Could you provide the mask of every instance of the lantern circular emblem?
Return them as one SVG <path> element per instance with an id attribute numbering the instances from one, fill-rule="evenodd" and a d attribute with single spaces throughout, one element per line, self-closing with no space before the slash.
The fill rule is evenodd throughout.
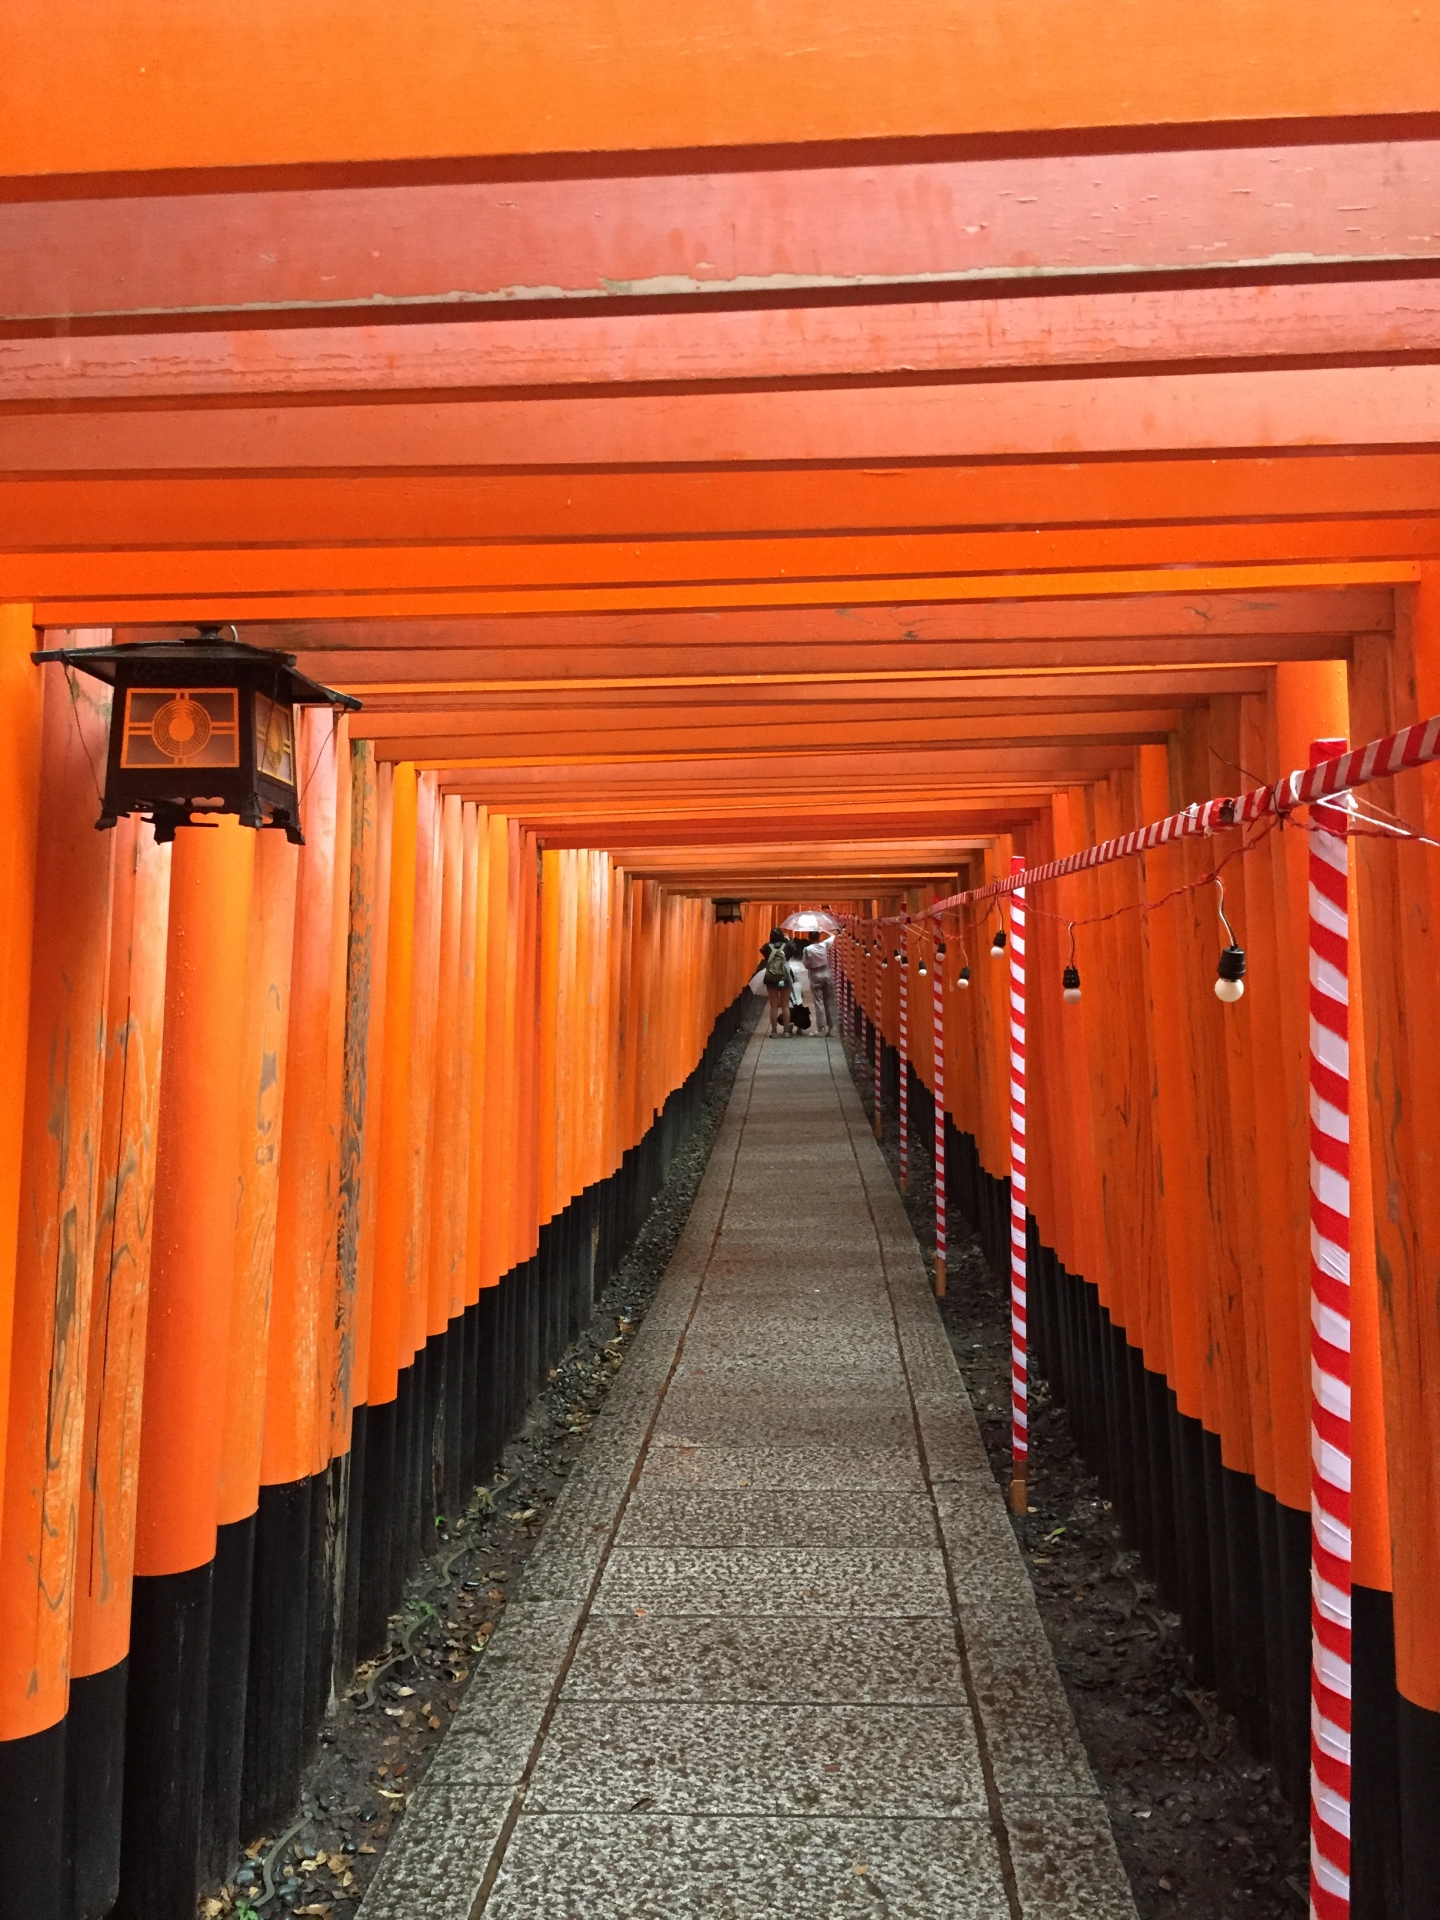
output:
<path id="1" fill-rule="evenodd" d="M 164 704 L 155 714 L 151 724 L 152 737 L 157 748 L 176 762 L 188 759 L 203 751 L 211 737 L 212 723 L 204 708 L 186 693 Z"/>

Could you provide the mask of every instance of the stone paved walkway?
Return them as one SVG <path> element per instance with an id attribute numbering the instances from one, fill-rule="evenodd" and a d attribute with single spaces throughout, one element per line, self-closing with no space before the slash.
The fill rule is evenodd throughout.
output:
<path id="1" fill-rule="evenodd" d="M 905 1215 L 834 1042 L 756 1038 L 751 1044 L 684 1237 L 657 1299 L 466 1698 L 361 1910 L 361 1920 L 1067 1920 L 1135 1920 L 1132 1899 Z"/>

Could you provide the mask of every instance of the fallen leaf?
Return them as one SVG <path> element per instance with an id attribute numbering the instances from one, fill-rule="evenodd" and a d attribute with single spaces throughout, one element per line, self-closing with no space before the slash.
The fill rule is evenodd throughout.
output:
<path id="1" fill-rule="evenodd" d="M 628 1810 L 633 1813 L 645 1810 L 654 1804 L 654 1796 L 645 1795 L 636 1800 Z"/>
<path id="2" fill-rule="evenodd" d="M 412 1697 L 415 1691 L 412 1687 L 407 1686 L 403 1686 L 396 1689 L 397 1695 L 403 1698 L 408 1697 Z"/>
<path id="3" fill-rule="evenodd" d="M 432 1714 L 429 1720 L 430 1727 L 434 1730 L 439 1730 L 442 1724 L 440 1718 Z"/>
<path id="4" fill-rule="evenodd" d="M 374 1846 L 368 1843 L 364 1843 L 359 1846 L 358 1851 L 360 1855 L 374 1855 L 376 1851 Z"/>

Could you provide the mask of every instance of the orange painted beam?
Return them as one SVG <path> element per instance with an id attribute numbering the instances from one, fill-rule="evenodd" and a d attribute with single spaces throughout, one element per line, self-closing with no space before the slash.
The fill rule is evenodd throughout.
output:
<path id="1" fill-rule="evenodd" d="M 949 725 L 934 718 L 824 721 L 761 728 L 752 723 L 673 728 L 608 738 L 553 728 L 518 733 L 495 742 L 494 758 L 522 765 L 543 764 L 548 758 L 574 761 L 627 760 L 640 755 L 707 759 L 719 750 L 739 755 L 872 746 L 883 751 L 897 745 L 944 745 L 954 740 L 971 746 L 984 742 L 994 751 L 1024 745 L 1112 744 L 1160 741 L 1179 724 L 1179 710 L 1169 707 L 1134 712 L 1109 710 L 1035 717 L 1028 725 L 1019 720 L 966 718 Z M 415 761 L 421 757 L 442 762 L 489 744 L 485 728 L 461 731 L 455 728 L 433 734 L 417 730 L 372 737 L 379 759 Z"/>
<path id="2" fill-rule="evenodd" d="M 592 611 L 812 607 L 847 608 L 859 603 L 903 606 L 909 602 L 1064 599 L 1163 593 L 1276 592 L 1292 587 L 1408 584 L 1420 576 L 1419 560 L 1392 560 L 1163 567 L 1095 572 L 964 575 L 830 581 L 771 580 L 739 583 L 593 588 L 500 589 L 478 592 L 291 596 L 282 602 L 261 596 L 176 597 L 167 601 L 52 600 L 37 605 L 36 614 L 46 625 L 68 627 L 122 615 L 132 621 L 270 620 L 302 616 L 307 609 L 330 619 L 361 611 L 397 617 L 479 612 L 525 614 Z"/>
<path id="3" fill-rule="evenodd" d="M 257 38 L 242 4 L 138 0 L 120 16 L 100 0 L 77 9 L 64 36 L 40 0 L 19 0 L 6 19 L 9 90 L 0 171 L 18 176 L 356 162 L 829 141 L 1359 114 L 1430 113 L 1440 49 L 1440 24 L 1405 0 L 1375 0 L 1366 13 L 1365 59 L 1355 59 L 1354 14 L 1342 0 L 1224 0 L 1202 14 L 1176 0 L 1084 0 L 1056 14 L 996 0 L 906 0 L 880 14 L 864 0 L 802 0 L 780 11 L 750 0 L 718 16 L 642 0 L 603 10 L 591 0 L 502 0 L 478 13 L 458 0 L 430 0 L 403 18 L 378 0 L 354 0 L 340 35 L 323 0 L 297 0 L 273 33 Z"/>
<path id="4" fill-rule="evenodd" d="M 592 542 L 465 546 L 249 549 L 0 555 L 0 597 L 34 601 L 49 622 L 53 602 L 93 599 L 110 605 L 141 597 L 233 598 L 239 606 L 258 596 L 465 591 L 538 593 L 543 590 L 688 585 L 819 581 L 891 582 L 919 576 L 1119 568 L 1414 559 L 1440 556 L 1440 513 L 1405 518 L 1206 526 L 821 535 L 624 543 Z"/>
<path id="5" fill-rule="evenodd" d="M 858 709 L 868 714 L 944 709 L 949 714 L 1078 710 L 1079 706 L 1162 704 L 1202 699 L 1219 692 L 1263 692 L 1267 684 L 1267 667 L 1198 664 L 1190 668 L 1155 667 L 1066 673 L 1043 667 L 1000 674 L 964 668 L 941 673 L 740 675 L 647 683 L 558 682 L 515 688 L 499 683 L 342 684 L 364 696 L 366 719 L 357 727 L 394 727 L 406 716 L 445 717 L 503 731 L 530 723 L 535 716 L 564 716 L 566 725 L 605 727 L 727 719 L 746 712 L 768 719 L 779 713 L 816 717 Z"/>
<path id="6" fill-rule="evenodd" d="M 352 404 L 12 415 L 0 440 L 0 474 L 279 472 L 297 467 L 338 475 L 358 468 L 523 470 L 529 467 L 930 461 L 1119 454 L 1430 445 L 1440 416 L 1440 367 L 1423 364 L 1120 375 L 1049 381 L 1010 380 L 775 391 Z"/>
<path id="7" fill-rule="evenodd" d="M 884 376 L 937 376 L 980 371 L 1173 365 L 1431 355 L 1440 347 L 1440 285 L 1428 279 L 1186 287 L 923 303 L 484 321 L 49 337 L 0 340 L 0 407 L 18 410 L 195 400 L 304 403 L 316 395 L 356 395 L 366 399 L 440 393 L 466 398 L 518 388 L 590 390 L 637 385 L 682 392 L 725 380 L 779 387 Z"/>
<path id="8" fill-rule="evenodd" d="M 1440 490 L 1440 452 L 1396 448 L 1383 452 L 1295 451 L 1279 456 L 1227 452 L 1212 461 L 1151 457 L 988 464 L 893 465 L 869 469 L 779 466 L 675 471 L 354 474 L 329 476 L 236 474 L 0 479 L 0 551 L 202 547 L 584 538 L 741 535 L 763 532 L 1002 527 L 1428 513 Z M 436 634 L 432 645 L 461 645 L 457 637 Z"/>

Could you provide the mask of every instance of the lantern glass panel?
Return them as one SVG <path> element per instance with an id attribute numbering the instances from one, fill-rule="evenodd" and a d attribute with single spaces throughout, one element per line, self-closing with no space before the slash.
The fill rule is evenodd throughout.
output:
<path id="1" fill-rule="evenodd" d="M 236 768 L 240 765 L 239 693 L 233 688 L 198 689 L 192 688 L 134 687 L 126 690 L 120 766 L 125 769 Z"/>
<path id="2" fill-rule="evenodd" d="M 295 786 L 295 757 L 293 708 L 273 700 L 263 693 L 256 693 L 255 699 L 256 772 L 288 786 Z"/>

